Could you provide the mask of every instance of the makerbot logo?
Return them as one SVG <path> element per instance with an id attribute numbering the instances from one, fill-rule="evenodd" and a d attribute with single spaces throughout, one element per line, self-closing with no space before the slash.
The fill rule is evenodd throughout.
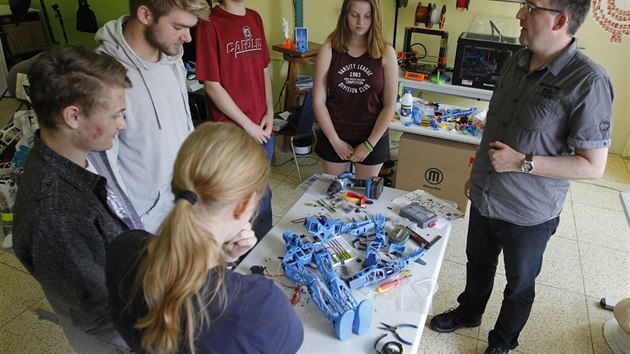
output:
<path id="1" fill-rule="evenodd" d="M 435 185 L 440 184 L 443 180 L 443 174 L 439 169 L 433 168 L 431 168 L 426 170 L 425 175 L 425 180 L 429 183 Z"/>

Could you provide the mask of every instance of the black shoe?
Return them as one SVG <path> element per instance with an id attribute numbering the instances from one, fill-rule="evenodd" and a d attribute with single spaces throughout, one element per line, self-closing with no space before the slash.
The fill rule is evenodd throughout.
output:
<path id="1" fill-rule="evenodd" d="M 500 347 L 490 347 L 490 346 L 485 350 L 484 354 L 508 354 L 509 352 L 510 351 L 506 348 Z"/>
<path id="2" fill-rule="evenodd" d="M 430 328 L 434 331 L 441 333 L 449 333 L 455 330 L 460 327 L 478 327 L 481 323 L 481 319 L 474 319 L 466 318 L 466 315 L 459 308 L 455 309 L 451 309 L 441 314 L 435 316 L 431 319 L 430 324 Z"/>

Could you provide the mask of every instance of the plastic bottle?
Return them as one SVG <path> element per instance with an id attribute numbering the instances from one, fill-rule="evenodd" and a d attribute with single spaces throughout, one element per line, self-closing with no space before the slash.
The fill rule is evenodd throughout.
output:
<path id="1" fill-rule="evenodd" d="M 405 94 L 400 98 L 401 108 L 400 117 L 402 123 L 407 123 L 412 121 L 413 98 L 411 94 L 411 89 L 405 89 Z"/>
<path id="2" fill-rule="evenodd" d="M 12 235 L 13 229 L 12 225 L 13 219 L 13 213 L 8 210 L 4 210 L 0 213 L 2 224 L 2 229 L 4 236 L 3 241 L 2 239 L 1 247 L 7 249 L 12 247 Z"/>

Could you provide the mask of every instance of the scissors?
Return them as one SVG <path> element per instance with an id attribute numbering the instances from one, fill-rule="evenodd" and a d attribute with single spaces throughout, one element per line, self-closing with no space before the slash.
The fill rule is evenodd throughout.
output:
<path id="1" fill-rule="evenodd" d="M 408 345 L 412 346 L 412 343 L 403 339 L 398 333 L 399 328 L 418 328 L 418 326 L 413 324 L 403 324 L 396 326 L 392 326 L 385 323 L 381 322 L 381 324 L 386 327 L 379 327 L 379 329 L 382 329 L 393 333 L 398 340 L 402 343 Z"/>

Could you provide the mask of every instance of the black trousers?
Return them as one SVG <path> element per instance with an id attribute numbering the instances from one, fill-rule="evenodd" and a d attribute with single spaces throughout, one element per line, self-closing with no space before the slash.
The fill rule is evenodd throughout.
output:
<path id="1" fill-rule="evenodd" d="M 480 318 L 484 312 L 492 290 L 499 255 L 503 250 L 507 283 L 499 316 L 488 337 L 489 346 L 498 346 L 514 350 L 518 345 L 518 338 L 529 317 L 535 296 L 535 280 L 540 272 L 543 260 L 543 255 L 548 241 L 555 232 L 559 222 L 559 216 L 536 226 L 520 226 L 505 221 L 484 217 L 477 212 L 473 205 L 470 209 L 466 251 L 467 255 L 467 275 L 465 291 L 457 298 L 462 310 L 474 318 Z"/>

